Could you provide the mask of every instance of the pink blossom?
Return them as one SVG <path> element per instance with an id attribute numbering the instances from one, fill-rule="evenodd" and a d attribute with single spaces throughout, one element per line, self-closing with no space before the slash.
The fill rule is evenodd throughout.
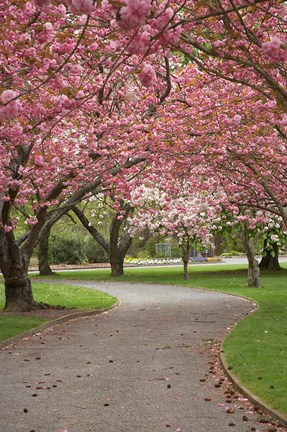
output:
<path id="1" fill-rule="evenodd" d="M 120 9 L 120 19 L 119 24 L 122 28 L 127 30 L 135 28 L 145 23 L 147 17 L 150 13 L 151 9 L 151 0 L 127 0 L 126 5 Z"/>
<path id="2" fill-rule="evenodd" d="M 0 107 L 0 121 L 10 120 L 16 117 L 18 113 L 19 104 L 14 102 L 13 102 L 5 106 Z"/>
<path id="3" fill-rule="evenodd" d="M 67 11 L 65 5 L 61 4 L 57 7 L 57 10 L 64 16 L 65 16 Z"/>
<path id="4" fill-rule="evenodd" d="M 150 42 L 152 35 L 149 31 L 146 30 L 141 33 L 138 33 L 134 38 L 131 44 L 128 49 L 130 53 L 135 54 L 140 54 L 145 52 Z M 118 42 L 116 48 L 120 47 L 119 46 L 119 43 Z"/>
<path id="5" fill-rule="evenodd" d="M 18 94 L 14 91 L 9 89 L 2 92 L 0 99 L 3 104 L 5 104 L 5 106 L 0 107 L 0 121 L 6 120 L 10 120 L 17 116 L 20 106 L 20 102 L 17 100 L 13 100 Z"/>
<path id="6" fill-rule="evenodd" d="M 270 39 L 270 41 L 262 43 L 262 49 L 265 54 L 274 62 L 276 63 L 287 60 L 287 50 L 283 44 L 279 37 L 275 36 Z"/>
<path id="7" fill-rule="evenodd" d="M 35 164 L 36 166 L 41 167 L 44 165 L 44 161 L 43 156 L 35 156 L 35 160 L 34 158 Z"/>
<path id="8" fill-rule="evenodd" d="M 35 5 L 39 7 L 43 8 L 50 5 L 51 1 L 52 0 L 34 0 Z"/>
<path id="9" fill-rule="evenodd" d="M 69 2 L 71 6 L 72 12 L 79 15 L 88 15 L 92 13 L 94 9 L 94 5 L 93 0 L 69 0 Z"/>
<path id="10" fill-rule="evenodd" d="M 37 34 L 37 39 L 39 43 L 48 43 L 52 41 L 54 37 L 54 30 L 53 25 L 49 22 L 48 22 L 44 24 L 43 29 L 42 31 Z"/>
<path id="11" fill-rule="evenodd" d="M 241 116 L 238 114 L 236 114 L 233 118 L 233 119 L 236 123 L 240 123 L 241 119 Z"/>
<path id="12" fill-rule="evenodd" d="M 13 230 L 13 227 L 11 226 L 4 225 L 4 228 L 3 226 L 5 233 L 8 233 Z"/>
<path id="13" fill-rule="evenodd" d="M 160 16 L 156 19 L 155 23 L 157 28 L 160 29 L 161 29 L 168 25 L 168 24 L 172 18 L 174 13 L 173 12 L 173 11 L 170 7 L 160 14 Z"/>
<path id="14" fill-rule="evenodd" d="M 33 226 L 37 224 L 38 223 L 38 219 L 36 217 L 30 216 L 32 217 L 27 218 L 24 223 L 27 225 Z"/>
<path id="15" fill-rule="evenodd" d="M 15 91 L 8 89 L 10 90 L 5 90 L 1 95 L 1 101 L 3 104 L 7 104 L 8 103 L 13 99 L 16 97 L 17 97 L 17 93 Z"/>
<path id="16" fill-rule="evenodd" d="M 156 73 L 152 66 L 148 63 L 146 63 L 143 68 L 140 74 L 139 73 L 139 77 L 141 84 L 145 87 L 149 87 L 153 85 L 156 79 Z"/>

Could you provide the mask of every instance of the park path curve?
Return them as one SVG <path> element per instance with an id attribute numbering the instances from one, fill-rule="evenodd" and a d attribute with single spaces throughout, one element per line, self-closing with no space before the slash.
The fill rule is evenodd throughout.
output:
<path id="1" fill-rule="evenodd" d="M 217 360 L 217 341 L 227 333 L 228 329 L 253 309 L 252 303 L 244 299 L 204 290 L 170 286 L 105 282 L 99 283 L 72 281 L 64 282 L 99 289 L 118 297 L 121 305 L 100 315 L 80 318 L 56 325 L 0 350 L 1 386 L 0 413 L 0 430 L 8 432 L 229 432 L 266 431 L 268 425 L 259 422 L 258 414 L 247 400 L 233 391 L 231 384 L 225 379 Z"/>

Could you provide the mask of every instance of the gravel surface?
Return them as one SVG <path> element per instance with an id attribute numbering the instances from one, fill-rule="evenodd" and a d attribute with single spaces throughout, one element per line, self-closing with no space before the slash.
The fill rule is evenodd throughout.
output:
<path id="1" fill-rule="evenodd" d="M 72 282 L 66 282 L 101 290 L 117 296 L 120 301 L 120 306 L 108 312 L 96 316 L 72 320 L 52 327 L 0 350 L 0 365 L 1 371 L 0 430 L 4 432 L 171 432 L 208 432 L 287 431 L 282 427 L 271 423 L 243 397 L 236 391 L 225 377 L 218 360 L 221 339 L 231 327 L 253 309 L 254 305 L 246 300 L 223 294 L 181 287 L 139 284 Z"/>

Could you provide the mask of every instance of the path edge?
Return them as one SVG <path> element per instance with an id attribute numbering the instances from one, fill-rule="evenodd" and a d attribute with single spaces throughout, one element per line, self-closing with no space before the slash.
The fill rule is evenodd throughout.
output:
<path id="1" fill-rule="evenodd" d="M 103 313 L 112 310 L 120 305 L 120 301 L 118 299 L 115 304 L 108 308 L 93 310 L 80 311 L 66 315 L 56 319 L 47 322 L 41 325 L 14 336 L 1 342 L 0 343 L 0 350 L 8 346 L 12 345 L 25 338 L 32 336 L 49 328 L 55 325 L 61 324 L 77 318 L 86 317 L 102 314 Z"/>
<path id="2" fill-rule="evenodd" d="M 269 406 L 257 396 L 250 391 L 230 369 L 223 350 L 223 341 L 220 348 L 220 361 L 225 373 L 230 379 L 235 387 L 245 396 L 256 406 L 260 408 L 274 419 L 280 421 L 287 428 L 287 416 L 274 409 Z"/>

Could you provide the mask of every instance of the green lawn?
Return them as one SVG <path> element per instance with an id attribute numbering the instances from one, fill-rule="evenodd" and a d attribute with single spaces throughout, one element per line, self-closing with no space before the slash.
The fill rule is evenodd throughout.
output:
<path id="1" fill-rule="evenodd" d="M 259 396 L 271 406 L 281 412 L 287 414 L 287 397 L 286 392 L 287 382 L 287 265 L 283 264 L 284 269 L 279 272 L 266 272 L 262 274 L 262 288 L 250 288 L 246 287 L 247 271 L 245 265 L 224 265 L 216 266 L 206 265 L 190 266 L 190 280 L 184 281 L 182 275 L 182 269 L 178 267 L 144 268 L 126 268 L 124 277 L 118 280 L 134 282 L 139 282 L 182 285 L 193 287 L 199 287 L 226 292 L 247 297 L 257 302 L 258 310 L 239 323 L 225 341 L 224 346 L 225 353 L 228 363 L 233 367 L 233 371 L 250 390 Z M 60 273 L 54 278 L 79 279 L 87 279 L 96 281 L 107 280 L 117 280 L 116 278 L 111 278 L 109 270 L 95 270 L 91 271 L 64 272 Z"/>
<path id="2" fill-rule="evenodd" d="M 81 287 L 50 283 L 52 284 L 33 282 L 33 292 L 35 300 L 55 306 L 60 305 L 69 308 L 75 308 L 75 311 L 80 310 L 95 310 L 108 308 L 112 306 L 117 302 L 116 298 L 100 291 L 95 291 Z M 3 341 L 11 337 L 36 327 L 46 322 L 48 320 L 39 318 L 20 315 L 16 316 L 0 314 L 0 341 Z M 4 309 L 4 289 L 3 284 L 0 287 L 0 310 Z"/>

